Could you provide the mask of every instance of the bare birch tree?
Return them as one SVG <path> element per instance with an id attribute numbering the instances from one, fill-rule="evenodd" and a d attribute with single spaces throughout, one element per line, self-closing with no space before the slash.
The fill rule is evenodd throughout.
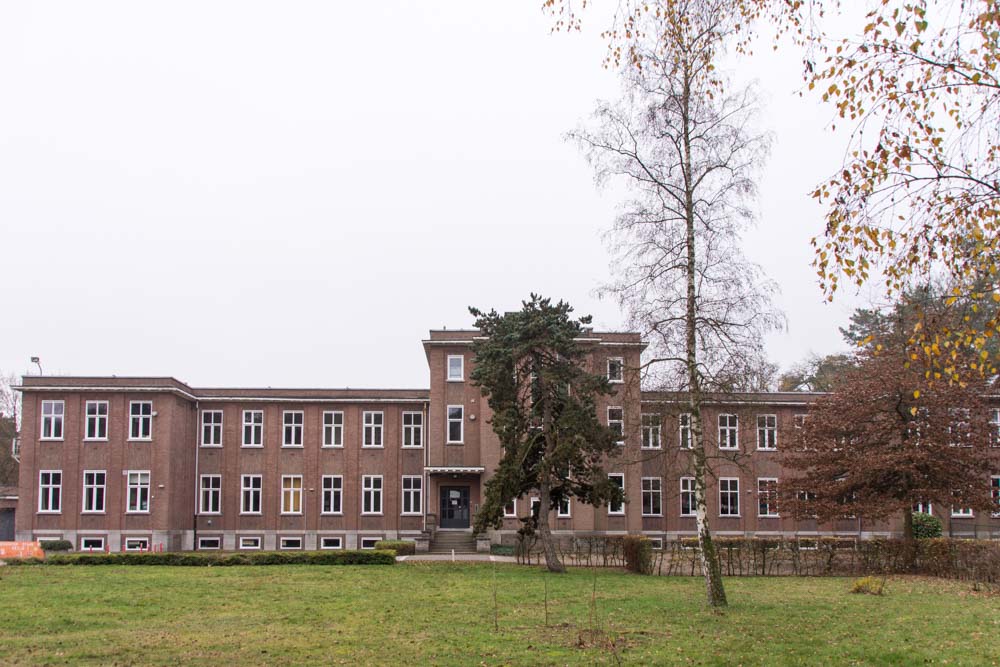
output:
<path id="1" fill-rule="evenodd" d="M 743 255 L 740 234 L 753 221 L 754 179 L 769 149 L 769 137 L 751 130 L 757 107 L 751 88 L 732 93 L 716 69 L 717 58 L 734 25 L 725 0 L 672 0 L 658 5 L 658 23 L 669 26 L 661 39 L 636 52 L 637 62 L 623 69 L 624 95 L 618 103 L 599 103 L 592 123 L 572 134 L 593 166 L 599 184 L 620 178 L 628 185 L 632 198 L 624 205 L 608 237 L 614 256 L 615 281 L 606 290 L 618 299 L 635 327 L 649 339 L 653 358 L 645 364 L 656 386 L 686 392 L 691 422 L 691 472 L 694 477 L 697 529 L 708 602 L 714 607 L 727 605 L 717 553 L 712 541 L 706 501 L 713 456 L 703 439 L 702 408 L 706 393 L 744 390 L 765 366 L 762 335 L 784 324 L 770 300 L 775 286 Z"/>

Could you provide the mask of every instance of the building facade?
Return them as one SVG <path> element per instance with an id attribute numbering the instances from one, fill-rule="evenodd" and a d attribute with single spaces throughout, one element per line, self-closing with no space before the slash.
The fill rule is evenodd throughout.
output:
<path id="1" fill-rule="evenodd" d="M 68 539 L 80 550 L 238 550 L 372 548 L 378 540 L 431 538 L 443 531 L 469 531 L 482 500 L 484 484 L 501 459 L 500 443 L 491 428 L 488 403 L 468 378 L 475 363 L 472 346 L 478 331 L 432 331 L 423 344 L 429 370 L 429 389 L 199 389 L 170 378 L 24 376 L 17 540 Z M 619 506 L 597 508 L 573 501 L 550 512 L 556 535 L 645 534 L 657 542 L 696 535 L 687 447 L 688 424 L 681 397 L 639 390 L 638 370 L 644 344 L 637 334 L 588 332 L 578 341 L 587 348 L 591 373 L 606 373 L 615 391 L 597 407 L 603 419 L 623 434 L 620 452 L 606 461 L 607 473 L 625 489 L 626 501 Z M 717 449 L 717 475 L 707 502 L 717 534 L 814 537 L 822 534 L 865 537 L 898 533 L 899 524 L 851 519 L 822 525 L 781 516 L 772 496 L 782 477 L 781 443 L 798 427 L 817 395 L 805 393 L 743 394 L 709 402 L 704 415 L 708 445 Z M 1000 537 L 1000 518 L 934 507 L 950 535 Z M 502 528 L 489 534 L 493 542 L 510 542 L 536 499 L 528 496 L 508 506 Z M 1000 499 L 1000 471 L 988 481 Z"/>

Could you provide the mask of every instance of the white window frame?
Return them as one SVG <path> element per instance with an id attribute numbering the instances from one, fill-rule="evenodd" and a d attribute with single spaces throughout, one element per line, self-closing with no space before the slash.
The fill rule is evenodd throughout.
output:
<path id="1" fill-rule="evenodd" d="M 263 476 L 259 474 L 248 473 L 250 474 L 241 474 L 240 514 L 245 515 L 254 516 L 261 515 L 263 506 L 262 498 Z M 252 481 L 257 480 L 258 484 L 255 487 Z M 250 500 L 249 506 L 251 509 L 247 509 L 248 505 L 247 500 Z M 256 510 L 252 509 L 255 504 Z"/>
<path id="2" fill-rule="evenodd" d="M 107 470 L 83 470 L 83 483 L 82 514 L 105 514 L 107 498 Z M 88 475 L 94 475 L 93 483 L 88 484 Z M 102 475 L 102 482 L 97 484 L 97 475 Z M 92 507 L 88 509 L 88 500 L 93 500 Z M 98 496 L 100 500 L 100 507 L 96 508 Z M 97 491 L 100 490 L 99 497 Z"/>
<path id="3" fill-rule="evenodd" d="M 152 401 L 129 401 L 129 424 L 128 441 L 144 442 L 152 440 L 152 419 L 154 414 Z M 143 406 L 148 406 L 148 414 L 144 413 Z"/>
<path id="4" fill-rule="evenodd" d="M 723 413 L 718 415 L 718 447 L 720 450 L 733 451 L 739 450 L 739 419 L 738 415 L 731 413 Z M 724 434 L 734 434 L 735 445 L 730 445 L 731 440 L 728 436 L 724 438 Z M 722 425 L 725 418 L 726 424 Z M 731 420 L 735 420 L 734 424 Z"/>
<path id="5" fill-rule="evenodd" d="M 109 402 L 105 400 L 89 400 L 85 402 L 85 420 L 84 441 L 108 441 L 108 435 Z M 95 436 L 90 436 L 92 424 Z M 96 410 L 92 415 L 91 411 L 92 407 Z"/>
<path id="6" fill-rule="evenodd" d="M 532 496 L 529 500 L 529 517 L 534 516 L 535 512 L 535 507 L 538 506 L 540 512 L 540 504 L 541 502 L 539 497 Z"/>
<path id="7" fill-rule="evenodd" d="M 679 497 L 680 503 L 679 508 L 681 517 L 692 517 L 697 516 L 697 497 L 695 481 L 694 477 L 685 476 L 679 479 Z M 689 497 L 689 512 L 684 513 L 685 497 Z"/>
<path id="8" fill-rule="evenodd" d="M 662 449 L 662 419 L 661 415 L 653 413 L 641 414 L 642 430 L 642 437 L 641 448 L 648 450 L 657 450 Z"/>
<path id="9" fill-rule="evenodd" d="M 61 509 L 63 497 L 62 490 L 62 470 L 58 469 L 39 470 L 39 488 L 38 514 L 61 514 Z M 56 474 L 58 477 L 58 481 L 54 481 Z"/>
<path id="10" fill-rule="evenodd" d="M 382 475 L 362 475 L 362 497 L 361 514 L 364 516 L 379 516 L 383 515 L 383 507 L 384 479 Z M 370 499 L 365 497 L 371 493 Z M 378 480 L 378 485 L 375 484 L 375 480 Z M 375 500 L 377 500 L 377 511 Z M 368 510 L 364 509 L 369 506 Z"/>
<path id="11" fill-rule="evenodd" d="M 446 405 L 446 444 L 464 444 L 464 405 Z M 459 435 L 458 439 L 452 439 L 452 424 L 459 424 Z M 452 410 L 459 410 L 457 419 L 452 416 Z"/>
<path id="12" fill-rule="evenodd" d="M 80 547 L 80 551 L 86 553 L 97 551 L 103 552 L 105 550 L 106 540 L 104 536 L 81 536 L 79 541 Z M 99 542 L 100 546 L 90 545 L 92 546 L 85 546 L 85 542 L 95 542 Z"/>
<path id="13" fill-rule="evenodd" d="M 302 537 L 298 536 L 283 536 L 279 538 L 279 550 L 302 550 L 304 547 L 304 542 Z"/>
<path id="14" fill-rule="evenodd" d="M 409 449 L 419 449 L 423 448 L 423 413 L 418 411 L 404 411 L 401 416 L 402 430 L 402 434 L 401 447 Z M 411 424 L 406 424 L 408 417 L 411 421 Z M 410 444 L 407 444 L 408 436 Z"/>
<path id="15" fill-rule="evenodd" d="M 646 517 L 661 517 L 664 515 L 663 510 L 663 487 L 662 478 L 658 477 L 641 477 L 641 493 L 642 497 L 641 516 Z M 659 507 L 659 512 L 646 512 L 646 499 L 648 495 L 650 499 L 650 509 L 653 509 L 653 498 Z"/>
<path id="16" fill-rule="evenodd" d="M 614 509 L 614 505 L 608 502 L 608 516 L 624 516 L 626 512 L 625 509 L 625 502 L 623 497 L 618 510 Z M 620 485 L 624 494 L 625 484 L 625 473 L 608 473 L 608 479 L 618 478 L 622 481 Z"/>
<path id="17" fill-rule="evenodd" d="M 45 441 L 61 441 L 64 439 L 65 427 L 65 401 L 61 400 L 43 400 L 41 403 L 41 413 L 40 440 Z"/>
<path id="18" fill-rule="evenodd" d="M 384 432 L 385 420 L 383 411 L 363 411 L 362 416 L 362 448 L 368 448 L 375 449 L 384 447 Z"/>
<path id="19" fill-rule="evenodd" d="M 403 475 L 401 481 L 401 515 L 408 516 L 419 516 L 423 514 L 423 478 L 419 475 Z M 408 500 L 410 504 L 410 511 L 406 510 Z M 410 488 L 406 487 L 409 482 Z"/>
<path id="20" fill-rule="evenodd" d="M 772 477 L 759 477 L 757 480 L 757 514 L 759 518 L 780 518 L 780 514 L 777 508 L 778 482 L 778 478 Z M 762 489 L 766 489 L 767 505 L 767 513 L 761 513 L 761 499 L 763 495 Z M 767 489 L 767 485 L 773 483 L 774 487 L 773 490 Z"/>
<path id="21" fill-rule="evenodd" d="M 320 536 L 320 543 L 319 548 L 322 550 L 339 550 L 343 549 L 343 538 L 339 536 Z M 327 544 L 328 539 L 330 541 L 336 540 L 335 546 Z"/>
<path id="22" fill-rule="evenodd" d="M 990 408 L 990 414 L 989 425 L 992 426 L 992 431 L 990 439 L 990 445 L 994 447 L 1000 447 L 1000 407 Z"/>
<path id="23" fill-rule="evenodd" d="M 776 414 L 757 414 L 757 449 L 763 451 L 777 451 L 778 428 L 777 426 L 778 422 Z M 770 432 L 771 446 L 767 446 L 768 433 Z M 762 419 L 764 419 L 764 425 L 760 424 Z M 773 419 L 773 425 L 768 424 Z M 764 442 L 762 442 L 762 433 L 764 436 Z"/>
<path id="24" fill-rule="evenodd" d="M 223 446 L 223 424 L 224 414 L 222 410 L 202 410 L 201 429 L 201 447 L 208 448 L 219 448 Z"/>
<path id="25" fill-rule="evenodd" d="M 264 445 L 264 410 L 243 410 L 242 415 L 242 427 L 241 446 L 244 448 L 262 448 Z M 247 435 L 251 435 L 248 441 Z"/>
<path id="26" fill-rule="evenodd" d="M 608 357 L 606 364 L 606 376 L 609 383 L 614 384 L 624 384 L 624 357 Z M 618 369 L 618 374 L 616 378 L 612 374 L 612 365 L 617 361 Z"/>
<path id="27" fill-rule="evenodd" d="M 990 475 L 990 493 L 996 507 L 996 509 L 991 512 L 991 516 L 994 518 L 1000 517 L 1000 475 Z"/>
<path id="28" fill-rule="evenodd" d="M 647 537 L 650 543 L 651 549 L 659 551 L 663 550 L 663 538 Z"/>
<path id="29" fill-rule="evenodd" d="M 693 439 L 691 421 L 692 413 L 682 413 L 678 415 L 678 445 L 680 449 L 689 450 L 693 448 Z"/>
<path id="30" fill-rule="evenodd" d="M 563 519 L 572 517 L 572 502 L 570 498 L 564 498 L 559 503 L 557 507 L 557 512 L 556 516 Z"/>
<path id="31" fill-rule="evenodd" d="M 299 449 L 304 447 L 304 411 L 298 410 L 283 410 L 282 415 L 282 448 L 295 448 Z"/>
<path id="32" fill-rule="evenodd" d="M 729 518 L 737 518 L 741 517 L 740 478 L 724 477 L 719 477 L 719 494 L 718 498 L 719 502 L 718 512 L 720 517 Z M 735 498 L 735 506 L 736 512 L 723 513 L 724 506 L 723 497 L 724 493 L 729 495 L 730 499 Z M 730 502 L 730 511 L 733 505 Z M 735 483 L 735 490 L 733 487 Z"/>
<path id="33" fill-rule="evenodd" d="M 344 448 L 344 411 L 323 411 L 322 418 L 323 438 L 321 447 L 326 448 Z"/>
<path id="34" fill-rule="evenodd" d="M 328 516 L 334 516 L 343 515 L 344 479 L 342 475 L 323 475 L 321 479 L 321 515 Z M 329 510 L 325 509 L 328 505 L 332 508 Z M 327 503 L 328 495 L 330 503 Z"/>
<path id="35" fill-rule="evenodd" d="M 971 508 L 959 508 L 951 507 L 951 518 L 974 518 L 975 514 Z"/>
<path id="36" fill-rule="evenodd" d="M 518 516 L 517 511 L 517 500 L 516 498 L 511 501 L 510 505 L 512 509 L 512 511 L 508 513 L 507 510 L 508 505 L 505 505 L 503 509 L 503 516 L 506 518 L 515 518 Z"/>
<path id="37" fill-rule="evenodd" d="M 282 475 L 281 480 L 280 514 L 287 516 L 293 516 L 302 515 L 304 510 L 303 503 L 303 475 Z M 288 495 L 290 502 L 286 510 L 286 490 Z M 292 482 L 286 489 L 286 480 Z M 295 500 L 297 497 L 297 510 L 293 509 L 296 505 Z M 296 479 L 298 483 L 297 489 L 294 483 Z"/>
<path id="38" fill-rule="evenodd" d="M 125 537 L 124 542 L 124 550 L 128 552 L 143 551 L 150 551 L 150 539 L 147 537 Z M 135 546 L 137 543 L 143 546 Z"/>
<path id="39" fill-rule="evenodd" d="M 238 544 L 238 548 L 241 550 L 260 550 L 262 547 L 262 538 L 259 536 L 240 536 Z"/>
<path id="40" fill-rule="evenodd" d="M 464 355 L 460 355 L 448 354 L 446 361 L 446 382 L 464 382 Z M 453 373 L 452 360 L 458 360 L 458 371 L 457 375 Z"/>
<path id="41" fill-rule="evenodd" d="M 383 541 L 383 537 L 361 537 L 359 541 L 360 549 L 365 550 L 373 550 L 376 548 L 375 546 L 378 542 Z"/>
<path id="42" fill-rule="evenodd" d="M 199 485 L 199 515 L 220 515 L 222 512 L 222 474 L 201 474 Z"/>
<path id="43" fill-rule="evenodd" d="M 213 535 L 211 536 L 200 536 L 198 543 L 198 550 L 221 550 L 223 539 L 221 535 Z M 205 546 L 207 542 L 208 546 Z M 215 546 L 212 546 L 213 542 Z"/>
<path id="44" fill-rule="evenodd" d="M 929 502 L 919 502 L 911 509 L 915 513 L 922 513 L 930 515 L 934 514 L 933 513 L 933 504 Z"/>
<path id="45" fill-rule="evenodd" d="M 151 510 L 151 472 L 148 470 L 125 470 L 126 484 L 126 514 L 149 514 Z M 132 498 L 133 488 L 136 493 L 136 509 L 133 509 Z M 146 509 L 139 509 L 142 505 L 143 490 L 145 490 Z M 145 485 L 142 480 L 144 474 L 146 478 Z M 133 482 L 133 475 L 137 476 L 134 484 Z"/>
<path id="46" fill-rule="evenodd" d="M 609 429 L 617 433 L 619 438 L 616 442 L 618 446 L 624 446 L 626 437 L 624 428 L 625 420 L 624 408 L 621 406 L 608 406 L 606 411 L 607 417 L 606 423 Z M 612 419 L 612 411 L 618 411 L 619 414 L 617 418 Z"/>

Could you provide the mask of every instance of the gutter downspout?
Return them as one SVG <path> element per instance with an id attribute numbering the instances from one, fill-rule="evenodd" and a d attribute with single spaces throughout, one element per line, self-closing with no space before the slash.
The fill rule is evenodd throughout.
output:
<path id="1" fill-rule="evenodd" d="M 427 530 L 426 518 L 431 500 L 429 480 L 427 469 L 429 465 L 430 433 L 429 424 L 428 403 L 424 402 L 422 410 L 423 414 L 422 419 L 422 433 L 424 449 L 424 469 L 422 473 L 423 477 L 423 487 L 426 491 L 425 495 L 426 501 L 425 500 L 422 516 L 422 532 L 426 534 Z"/>
<path id="2" fill-rule="evenodd" d="M 192 550 L 197 550 L 198 546 L 197 533 L 198 535 L 198 526 L 197 522 L 198 512 L 199 490 L 199 454 L 200 446 L 198 440 L 200 406 L 199 401 L 195 400 L 195 416 L 194 416 L 195 436 L 194 440 L 195 446 L 194 493 L 194 501 L 192 518 L 193 520 L 193 535 Z"/>

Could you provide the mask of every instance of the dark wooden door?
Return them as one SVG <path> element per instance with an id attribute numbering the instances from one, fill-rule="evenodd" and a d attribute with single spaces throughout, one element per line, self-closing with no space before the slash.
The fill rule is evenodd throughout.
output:
<path id="1" fill-rule="evenodd" d="M 469 486 L 441 486 L 440 491 L 440 528 L 468 528 L 470 524 L 470 513 L 469 509 L 470 495 Z"/>

